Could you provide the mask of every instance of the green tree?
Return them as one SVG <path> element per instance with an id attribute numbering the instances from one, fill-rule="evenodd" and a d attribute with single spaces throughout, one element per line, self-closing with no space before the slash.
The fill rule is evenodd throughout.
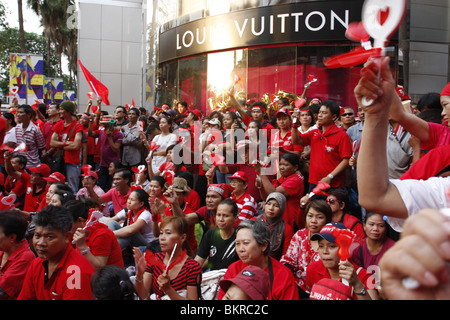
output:
<path id="1" fill-rule="evenodd" d="M 5 96 L 8 92 L 9 82 L 9 63 L 10 53 L 19 53 L 21 50 L 19 42 L 19 30 L 16 28 L 3 28 L 5 29 L 0 31 L 0 89 Z M 26 49 L 26 53 L 43 55 L 44 61 L 44 70 L 48 70 L 51 72 L 46 76 L 55 76 L 61 73 L 59 64 L 59 60 L 54 57 L 48 59 L 48 53 L 46 49 L 46 39 L 44 36 L 33 33 L 24 32 Z"/>

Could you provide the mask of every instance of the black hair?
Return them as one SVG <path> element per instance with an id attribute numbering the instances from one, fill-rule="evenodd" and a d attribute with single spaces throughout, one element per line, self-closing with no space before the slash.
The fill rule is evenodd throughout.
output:
<path id="1" fill-rule="evenodd" d="M 177 105 L 180 104 L 186 108 L 188 108 L 188 105 L 186 101 L 181 100 L 181 101 L 178 102 Z"/>
<path id="2" fill-rule="evenodd" d="M 251 108 L 255 107 L 253 106 L 261 107 L 265 109 L 267 109 L 267 104 L 265 102 L 261 101 L 255 101 L 255 102 L 251 104 Z"/>
<path id="3" fill-rule="evenodd" d="M 422 112 L 426 109 L 436 109 L 442 111 L 442 106 L 440 102 L 440 94 L 435 92 L 432 92 L 424 94 L 417 103 L 417 109 Z"/>
<path id="4" fill-rule="evenodd" d="M 305 212 L 305 220 L 307 215 L 307 214 L 311 208 L 312 208 L 325 215 L 326 219 L 326 223 L 330 223 L 332 218 L 332 210 L 330 206 L 326 201 L 325 199 L 317 198 L 312 200 L 311 200 L 306 207 Z"/>
<path id="5" fill-rule="evenodd" d="M 331 195 L 335 196 L 337 200 L 344 203 L 345 205 L 344 210 L 348 210 L 349 206 L 349 197 L 348 193 L 345 189 L 338 187 L 334 188 L 331 188 L 326 191 L 329 195 Z"/>
<path id="6" fill-rule="evenodd" d="M 18 154 L 17 154 L 12 157 L 13 158 L 17 158 L 19 164 L 24 166 L 24 168 L 26 167 L 27 163 L 27 158 L 25 156 Z"/>
<path id="7" fill-rule="evenodd" d="M 175 176 L 178 177 L 184 178 L 187 182 L 189 187 L 192 189 L 193 189 L 194 181 L 193 174 L 191 172 L 187 171 L 180 171 L 175 173 Z"/>
<path id="8" fill-rule="evenodd" d="M 3 117 L 7 120 L 11 120 L 11 126 L 14 127 L 16 126 L 15 117 L 12 113 L 8 112 L 3 112 Z"/>
<path id="9" fill-rule="evenodd" d="M 70 186 L 64 183 L 60 182 L 55 182 L 53 183 L 52 184 L 52 185 L 56 185 L 57 189 L 57 190 L 62 191 L 69 192 L 73 193 L 73 191 Z"/>
<path id="10" fill-rule="evenodd" d="M 133 182 L 133 177 L 131 171 L 126 168 L 119 168 L 121 169 L 117 169 L 114 173 L 114 175 L 118 173 L 122 173 L 122 178 L 124 179 L 128 179 L 128 185 L 131 185 L 132 180 Z"/>
<path id="11" fill-rule="evenodd" d="M 144 207 L 148 210 L 150 210 L 149 199 L 149 195 L 145 190 L 138 188 L 139 189 L 134 189 L 132 192 L 136 193 L 137 197 L 139 202 L 143 202 L 144 203 Z"/>
<path id="12" fill-rule="evenodd" d="M 15 210 L 0 210 L 0 226 L 3 230 L 4 235 L 7 236 L 14 234 L 16 235 L 16 242 L 20 242 L 25 236 L 28 226 L 28 222 L 22 214 Z"/>
<path id="13" fill-rule="evenodd" d="M 75 195 L 71 191 L 59 190 L 59 189 L 55 191 L 54 195 L 55 195 L 59 196 L 62 207 L 63 206 L 68 202 L 72 200 L 75 200 Z"/>
<path id="14" fill-rule="evenodd" d="M 238 216 L 239 212 L 239 211 L 238 207 L 236 203 L 233 199 L 229 198 L 226 198 L 220 202 L 219 205 L 227 205 L 231 207 L 231 211 L 232 213 L 235 217 Z"/>
<path id="15" fill-rule="evenodd" d="M 118 110 L 116 109 L 121 108 L 124 114 L 126 115 L 127 111 L 125 107 L 123 106 L 117 106 L 115 110 Z"/>
<path id="16" fill-rule="evenodd" d="M 153 176 L 155 177 L 151 178 L 151 181 L 157 181 L 160 186 L 160 187 L 164 189 L 165 188 L 166 180 L 161 176 Z"/>
<path id="17" fill-rule="evenodd" d="M 300 108 L 300 112 L 302 112 L 307 111 L 311 117 L 312 121 L 311 119 L 311 124 L 309 125 L 313 126 L 315 123 L 314 115 L 312 110 L 310 109 L 312 108 L 308 108 L 302 107 L 304 108 Z"/>
<path id="18" fill-rule="evenodd" d="M 332 114 L 336 115 L 336 119 L 339 119 L 340 115 L 340 107 L 337 102 L 330 100 L 326 100 L 322 102 L 322 105 L 328 108 Z"/>
<path id="19" fill-rule="evenodd" d="M 128 272 L 122 268 L 116 265 L 108 265 L 103 267 L 94 273 L 91 279 L 92 292 L 95 298 L 99 300 L 135 300 L 137 293 L 132 282 L 130 280 Z"/>
<path id="20" fill-rule="evenodd" d="M 73 219 L 71 213 L 64 208 L 50 205 L 45 207 L 40 211 L 33 217 L 33 222 L 36 227 L 42 227 L 51 229 L 55 229 L 59 231 L 64 234 L 72 230 Z"/>
<path id="21" fill-rule="evenodd" d="M 286 161 L 288 161 L 291 165 L 299 167 L 298 168 L 298 170 L 301 170 L 303 166 L 303 165 L 298 155 L 291 153 L 285 152 L 280 156 L 280 160 L 283 159 Z"/>
<path id="22" fill-rule="evenodd" d="M 127 113 L 131 111 L 134 111 L 138 117 L 139 115 L 140 117 L 140 112 L 138 108 L 134 107 L 130 108 L 127 112 Z"/>
<path id="23" fill-rule="evenodd" d="M 63 206 L 63 208 L 64 208 L 72 214 L 73 220 L 75 222 L 80 218 L 87 220 L 89 215 L 89 207 L 83 201 L 79 200 L 70 200 L 66 202 L 65 202 Z"/>

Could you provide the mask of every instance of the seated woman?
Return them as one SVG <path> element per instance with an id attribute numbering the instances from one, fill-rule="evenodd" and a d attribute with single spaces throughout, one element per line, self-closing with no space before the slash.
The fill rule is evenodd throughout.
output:
<path id="1" fill-rule="evenodd" d="M 286 197 L 282 194 L 278 192 L 273 192 L 267 196 L 264 207 L 264 214 L 257 217 L 256 220 L 265 224 L 269 227 L 270 233 L 270 245 L 269 256 L 279 261 L 281 257 L 286 251 L 293 235 L 293 228 L 282 219 L 285 212 L 286 204 Z"/>
<path id="2" fill-rule="evenodd" d="M 331 222 L 323 227 L 319 233 L 313 234 L 310 241 L 318 241 L 318 250 L 320 259 L 312 261 L 307 267 L 306 276 L 306 284 L 310 291 L 314 284 L 325 278 L 348 283 L 348 290 L 347 295 L 352 296 L 354 300 L 375 300 L 379 299 L 378 292 L 374 287 L 372 274 L 348 260 L 341 262 L 338 254 L 339 246 L 336 242 L 336 238 L 333 235 L 333 231 L 339 229 L 347 229 L 341 222 Z"/>
<path id="3" fill-rule="evenodd" d="M 22 288 L 23 281 L 30 265 L 35 256 L 32 250 L 30 250 L 28 242 L 24 239 L 27 229 L 28 223 L 24 216 L 19 212 L 15 210 L 2 210 L 0 214 L 0 266 L 1 270 L 0 275 L 0 300 L 16 300 Z"/>
<path id="4" fill-rule="evenodd" d="M 332 213 L 329 205 L 324 199 L 316 198 L 311 201 L 307 206 L 305 212 L 306 219 L 305 228 L 298 231 L 295 234 L 292 238 L 286 253 L 281 257 L 280 262 L 292 270 L 299 290 L 299 294 L 301 298 L 308 298 L 309 292 L 305 284 L 306 274 L 306 269 L 309 264 L 317 254 L 312 245 L 311 240 L 311 236 L 319 232 L 325 224 L 331 222 L 331 217 Z"/>
<path id="5" fill-rule="evenodd" d="M 283 220 L 288 224 L 295 229 L 303 228 L 304 224 L 304 220 L 300 210 L 300 200 L 303 193 L 304 184 L 303 181 L 303 177 L 299 171 L 302 165 L 297 154 L 292 153 L 285 153 L 281 155 L 279 163 L 279 172 L 281 177 L 272 181 L 265 175 L 261 175 L 260 193 L 263 200 L 269 194 L 276 191 L 281 193 L 287 198 L 286 213 L 283 217 Z M 261 168 L 257 165 L 257 171 Z"/>
<path id="6" fill-rule="evenodd" d="M 162 252 L 151 255 L 151 251 L 147 251 L 145 257 L 138 248 L 133 248 L 133 255 L 136 263 L 137 271 L 135 281 L 135 288 L 139 295 L 140 299 L 149 299 L 152 291 L 152 299 L 189 300 L 198 300 L 199 296 L 202 273 L 200 265 L 191 256 L 191 252 L 187 243 L 188 224 L 184 218 L 175 216 L 170 216 L 163 219 L 160 226 L 161 230 L 159 237 Z"/>
<path id="7" fill-rule="evenodd" d="M 223 200 L 219 205 L 215 217 L 217 228 L 209 229 L 203 237 L 195 257 L 195 260 L 201 265 L 203 270 L 216 270 L 226 268 L 232 263 L 238 260 L 239 258 L 236 253 L 235 246 L 236 236 L 236 232 L 234 225 L 238 215 L 238 208 L 236 204 L 232 199 L 228 198 Z"/>
<path id="8" fill-rule="evenodd" d="M 268 300 L 298 300 L 299 298 L 297 287 L 292 272 L 278 261 L 268 255 L 270 248 L 270 232 L 268 227 L 264 224 L 258 221 L 252 220 L 246 220 L 241 222 L 237 228 L 236 241 L 236 251 L 240 260 L 235 262 L 228 267 L 223 279 L 228 279 L 233 278 L 249 265 L 257 266 L 264 270 L 269 276 L 270 291 L 268 296 Z M 218 300 L 222 300 L 224 293 L 221 289 L 218 296 Z"/>
<path id="9" fill-rule="evenodd" d="M 379 213 L 367 212 L 364 223 L 364 230 L 367 237 L 358 249 L 353 254 L 352 261 L 363 268 L 367 269 L 371 266 L 378 266 L 379 261 L 386 251 L 394 245 L 396 242 L 387 236 L 387 223 Z"/>
<path id="10" fill-rule="evenodd" d="M 49 204 L 53 206 L 62 206 L 69 201 L 74 200 L 75 200 L 75 195 L 70 191 L 56 190 L 54 194 L 51 197 L 50 203 Z"/>
<path id="11" fill-rule="evenodd" d="M 156 223 L 153 223 L 148 200 L 149 196 L 143 189 L 138 188 L 132 191 L 129 196 L 127 202 L 127 207 L 117 213 L 114 217 L 109 219 L 107 222 L 108 227 L 114 232 L 121 248 L 123 250 L 129 246 L 146 246 L 158 240 L 156 236 L 155 236 L 157 228 Z M 123 225 L 119 224 L 123 220 Z"/>

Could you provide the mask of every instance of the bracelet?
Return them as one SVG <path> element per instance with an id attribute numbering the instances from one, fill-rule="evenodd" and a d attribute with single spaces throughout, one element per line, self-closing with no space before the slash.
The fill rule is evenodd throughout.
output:
<path id="1" fill-rule="evenodd" d="M 83 255 L 87 254 L 90 250 L 90 247 L 86 247 L 88 248 L 82 251 L 81 252 L 82 256 Z"/>
<path id="2" fill-rule="evenodd" d="M 135 281 L 138 283 L 142 283 L 143 282 L 143 278 L 139 279 L 136 277 L 135 276 Z"/>
<path id="3" fill-rule="evenodd" d="M 328 173 L 328 177 L 331 179 L 334 179 L 334 177 L 331 173 L 329 175 Z"/>

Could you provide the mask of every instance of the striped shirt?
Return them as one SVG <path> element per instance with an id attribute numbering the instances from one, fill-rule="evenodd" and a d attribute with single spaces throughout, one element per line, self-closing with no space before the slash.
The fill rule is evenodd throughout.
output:
<path id="1" fill-rule="evenodd" d="M 257 204 L 255 200 L 250 194 L 246 193 L 245 193 L 237 199 L 234 193 L 231 196 L 231 197 L 236 203 L 238 207 L 239 212 L 237 224 L 243 220 L 252 219 L 252 218 L 257 216 Z"/>
<path id="2" fill-rule="evenodd" d="M 200 266 L 198 262 L 193 259 L 192 257 L 188 256 L 182 267 L 175 278 L 170 280 L 170 284 L 175 291 L 187 290 L 187 286 L 194 286 L 199 287 L 201 282 L 202 275 L 202 271 Z M 145 272 L 148 272 L 152 274 L 152 284 L 153 292 L 159 297 L 166 295 L 160 288 L 157 282 L 158 277 L 165 272 L 161 267 L 155 264 L 148 264 Z M 155 254 L 155 258 L 164 261 L 165 252 L 159 252 Z"/>
<path id="3" fill-rule="evenodd" d="M 31 121 L 28 126 L 24 131 L 23 128 L 23 124 L 21 123 L 16 126 L 16 131 L 17 145 L 23 142 L 25 142 L 27 148 L 27 152 L 17 152 L 17 154 L 24 155 L 27 159 L 27 163 L 26 167 L 29 168 L 38 166 L 41 162 L 40 161 L 40 155 L 39 150 L 46 148 L 45 140 L 40 129 Z"/>

